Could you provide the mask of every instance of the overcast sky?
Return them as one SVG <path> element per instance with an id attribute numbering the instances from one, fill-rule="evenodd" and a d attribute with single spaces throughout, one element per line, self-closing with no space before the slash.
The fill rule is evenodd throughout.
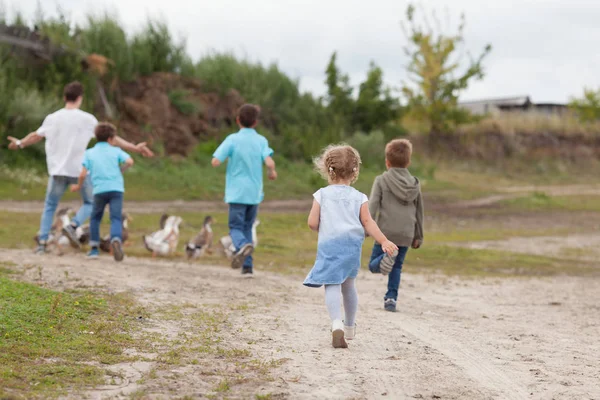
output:
<path id="1" fill-rule="evenodd" d="M 386 83 L 397 88 L 405 78 L 404 66 L 406 62 L 402 49 L 405 42 L 400 26 L 408 2 L 401 0 L 92 0 L 40 0 L 46 11 L 53 12 L 58 4 L 76 20 L 81 20 L 89 12 L 115 11 L 129 31 L 137 29 L 148 16 L 165 19 L 175 34 L 187 38 L 188 53 L 195 59 L 212 50 L 227 51 L 266 63 L 275 62 L 286 72 L 300 80 L 302 89 L 321 95 L 324 91 L 324 69 L 332 52 L 337 50 L 340 69 L 349 74 L 354 85 L 363 80 L 371 60 L 383 67 Z M 423 0 L 420 4 L 443 12 L 446 7 L 455 23 L 462 11 L 467 15 L 466 48 L 474 54 L 482 50 L 486 43 L 492 43 L 493 51 L 485 63 L 487 74 L 483 81 L 474 83 L 461 98 L 466 99 L 522 95 L 531 95 L 534 102 L 567 102 L 570 96 L 581 94 L 584 86 L 600 88 L 600 0 Z M 32 15 L 38 0 L 4 0 L 9 12 L 18 6 L 25 14 Z"/>

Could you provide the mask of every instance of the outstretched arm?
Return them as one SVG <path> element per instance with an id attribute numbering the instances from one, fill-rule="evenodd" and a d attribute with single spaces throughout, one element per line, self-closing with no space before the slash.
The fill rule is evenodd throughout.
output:
<path id="1" fill-rule="evenodd" d="M 16 150 L 20 148 L 24 148 L 30 146 L 39 142 L 43 140 L 43 136 L 40 135 L 36 132 L 30 132 L 27 136 L 20 140 L 11 136 L 6 137 L 10 142 L 8 148 L 12 150 Z"/>
<path id="2" fill-rule="evenodd" d="M 360 211 L 360 216 L 361 222 L 369 236 L 373 237 L 382 247 L 385 252 L 389 254 L 398 249 L 396 245 L 387 239 L 385 235 L 381 231 L 377 224 L 373 219 L 369 211 L 368 202 L 362 204 Z"/>
<path id="3" fill-rule="evenodd" d="M 137 153 L 141 154 L 145 157 L 153 157 L 154 153 L 148 148 L 146 142 L 141 142 L 137 144 L 133 144 L 118 136 L 115 136 L 115 144 L 124 151 L 128 151 Z"/>

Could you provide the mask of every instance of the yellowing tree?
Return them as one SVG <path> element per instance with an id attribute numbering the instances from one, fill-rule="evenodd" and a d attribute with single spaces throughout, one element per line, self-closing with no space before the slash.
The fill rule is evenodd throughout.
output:
<path id="1" fill-rule="evenodd" d="M 468 63 L 463 62 L 462 49 L 464 42 L 465 18 L 463 14 L 455 34 L 447 34 L 443 32 L 442 25 L 434 12 L 429 16 L 424 10 L 422 16 L 418 21 L 415 15 L 415 7 L 411 3 L 407 9 L 406 16 L 407 22 L 402 24 L 404 32 L 408 40 L 404 50 L 409 59 L 407 70 L 410 83 L 405 83 L 401 89 L 407 100 L 411 116 L 424 121 L 428 126 L 429 133 L 433 136 L 438 136 L 450 131 L 458 125 L 469 120 L 469 113 L 458 107 L 458 98 L 460 93 L 465 90 L 472 79 L 481 79 L 485 76 L 482 64 L 483 60 L 491 52 L 491 45 L 487 45 L 478 57 L 474 58 L 468 55 Z"/>

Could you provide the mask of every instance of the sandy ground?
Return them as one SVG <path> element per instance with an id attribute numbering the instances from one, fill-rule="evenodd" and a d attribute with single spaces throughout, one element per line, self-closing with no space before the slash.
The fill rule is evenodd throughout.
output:
<path id="1" fill-rule="evenodd" d="M 600 259 L 600 234 L 594 233 L 588 234 L 574 234 L 566 236 L 551 236 L 529 237 L 525 238 L 519 237 L 513 237 L 505 240 L 483 241 L 456 244 L 456 245 L 474 249 L 487 249 L 498 250 L 529 254 L 577 259 L 589 261 L 595 261 Z"/>
<path id="2" fill-rule="evenodd" d="M 57 289 L 86 286 L 107 288 L 113 291 L 128 291 L 146 305 L 185 304 L 201 307 L 227 302 L 252 305 L 243 311 L 231 307 L 226 338 L 228 344 L 249 349 L 257 358 L 282 361 L 270 372 L 275 379 L 237 385 L 224 395 L 230 398 L 254 398 L 254 393 L 272 393 L 272 398 L 309 399 L 337 398 L 342 399 L 600 399 L 600 279 L 568 277 L 530 279 L 474 280 L 404 273 L 398 314 L 382 311 L 382 299 L 385 289 L 384 277 L 362 272 L 358 280 L 360 300 L 357 337 L 347 349 L 332 349 L 330 343 L 329 324 L 323 300 L 323 290 L 302 287 L 302 277 L 259 272 L 253 280 L 241 279 L 237 272 L 224 267 L 129 258 L 119 265 L 108 258 L 89 263 L 80 255 L 42 258 L 23 251 L 1 250 L 0 261 L 11 261 L 27 270 L 24 279 L 37 280 Z M 128 376 L 121 382 L 88 392 L 89 398 L 119 398 L 142 388 L 153 399 L 187 395 L 201 399 L 209 392 L 201 366 L 174 367 L 170 372 L 176 379 L 145 378 L 144 383 L 135 383 L 152 368 L 152 361 L 119 366 Z M 155 320 L 151 328 L 165 335 L 174 334 L 167 325 Z"/>

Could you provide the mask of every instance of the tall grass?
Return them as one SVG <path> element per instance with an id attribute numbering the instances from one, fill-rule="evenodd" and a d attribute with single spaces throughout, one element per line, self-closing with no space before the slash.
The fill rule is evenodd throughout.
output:
<path id="1" fill-rule="evenodd" d="M 462 126 L 458 130 L 459 133 L 471 134 L 479 134 L 494 133 L 508 135 L 520 134 L 535 135 L 540 134 L 563 135 L 582 136 L 587 137 L 600 135 L 600 121 L 586 122 L 582 122 L 575 114 L 553 115 L 548 115 L 537 113 L 514 112 L 512 113 L 504 113 L 497 115 L 488 117 L 474 123 Z"/>

